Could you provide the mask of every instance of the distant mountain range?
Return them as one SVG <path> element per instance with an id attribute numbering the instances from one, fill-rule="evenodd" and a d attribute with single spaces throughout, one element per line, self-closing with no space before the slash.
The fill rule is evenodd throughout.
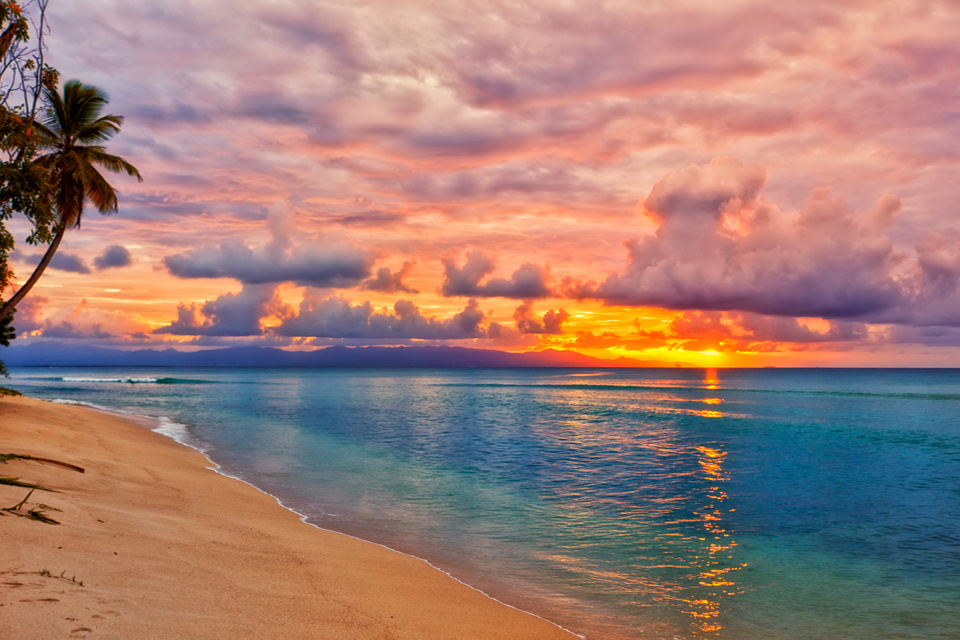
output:
<path id="1" fill-rule="evenodd" d="M 288 351 L 267 347 L 235 347 L 189 352 L 172 349 L 128 351 L 89 346 L 58 343 L 35 343 L 24 346 L 14 346 L 0 350 L 0 358 L 9 366 L 64 366 L 77 367 L 110 366 L 223 367 L 299 367 L 320 368 L 324 367 L 465 368 L 605 368 L 676 367 L 674 363 L 651 360 L 638 360 L 621 357 L 615 360 L 605 360 L 571 351 L 547 350 L 537 352 L 513 353 L 494 350 L 446 346 L 378 347 L 349 347 L 337 346 L 308 351 Z"/>

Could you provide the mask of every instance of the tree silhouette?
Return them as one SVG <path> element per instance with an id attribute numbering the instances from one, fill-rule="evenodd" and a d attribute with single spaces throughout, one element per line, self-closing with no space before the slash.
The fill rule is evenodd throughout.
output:
<path id="1" fill-rule="evenodd" d="M 97 168 L 102 168 L 115 173 L 125 173 L 143 181 L 139 171 L 123 158 L 107 153 L 102 143 L 120 131 L 123 116 L 101 114 L 109 99 L 101 89 L 72 80 L 64 85 L 62 95 L 49 86 L 43 90 L 47 105 L 45 119 L 34 123 L 38 148 L 46 152 L 35 159 L 34 164 L 48 172 L 50 186 L 48 194 L 56 213 L 55 234 L 42 259 L 26 282 L 0 309 L 0 319 L 11 315 L 17 304 L 33 287 L 46 269 L 59 247 L 67 229 L 80 227 L 85 202 L 90 201 L 101 214 L 108 214 L 117 211 L 117 193 Z"/>

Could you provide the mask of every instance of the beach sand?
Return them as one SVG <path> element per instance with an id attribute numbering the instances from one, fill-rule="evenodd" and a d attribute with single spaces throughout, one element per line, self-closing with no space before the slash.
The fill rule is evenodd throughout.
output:
<path id="1" fill-rule="evenodd" d="M 568 639 L 576 637 L 538 618 L 492 600 L 421 561 L 374 544 L 310 527 L 267 495 L 239 481 L 215 473 L 205 456 L 125 419 L 83 407 L 59 405 L 27 398 L 1 397 L 0 402 L 0 451 L 55 459 L 85 468 L 85 473 L 24 459 L 0 464 L 0 476 L 13 476 L 54 489 L 59 493 L 34 492 L 25 508 L 42 503 L 59 510 L 45 513 L 62 524 L 51 525 L 0 511 L 0 638 L 10 640 L 93 638 L 133 640 L 264 639 Z M 12 507 L 23 499 L 28 489 L 0 485 L 0 508 Z"/>

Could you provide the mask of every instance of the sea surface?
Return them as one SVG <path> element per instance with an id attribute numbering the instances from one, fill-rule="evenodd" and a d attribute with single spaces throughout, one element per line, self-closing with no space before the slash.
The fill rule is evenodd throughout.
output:
<path id="1" fill-rule="evenodd" d="M 509 370 L 87 369 L 19 368 L 5 384 L 35 397 L 72 401 L 161 418 L 159 430 L 206 452 L 226 473 L 257 485 L 318 526 L 355 535 L 425 559 L 476 588 L 593 639 L 960 639 L 960 370 L 665 370 Z"/>

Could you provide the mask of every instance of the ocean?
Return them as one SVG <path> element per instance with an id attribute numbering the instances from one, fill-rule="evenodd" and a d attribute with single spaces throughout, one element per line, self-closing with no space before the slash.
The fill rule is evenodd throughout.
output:
<path id="1" fill-rule="evenodd" d="M 84 403 L 154 417 L 157 430 L 205 452 L 225 472 L 261 488 L 317 526 L 370 540 L 418 557 L 502 601 L 537 614 L 591 639 L 960 639 L 960 370 L 686 369 L 594 370 L 535 369 L 87 369 L 17 368 L 4 384 L 34 397 Z"/>

